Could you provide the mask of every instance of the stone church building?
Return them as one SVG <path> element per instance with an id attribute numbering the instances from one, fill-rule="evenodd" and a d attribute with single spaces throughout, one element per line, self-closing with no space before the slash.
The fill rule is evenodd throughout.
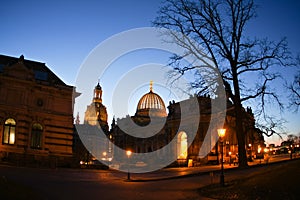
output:
<path id="1" fill-rule="evenodd" d="M 107 126 L 107 116 L 106 109 L 98 97 L 97 99 L 98 94 L 102 95 L 102 89 L 99 84 L 95 87 L 94 94 L 94 98 L 92 104 L 88 106 L 85 115 L 85 124 L 91 126 L 95 125 L 95 120 L 98 120 L 100 126 L 105 133 L 109 141 L 102 144 L 101 151 L 111 153 L 110 159 L 117 163 L 122 163 L 127 158 L 123 150 L 130 150 L 131 152 L 139 154 L 144 153 L 156 153 L 156 157 L 161 157 L 164 155 L 173 156 L 175 161 L 172 165 L 188 164 L 188 160 L 194 165 L 214 161 L 218 161 L 220 148 L 217 139 L 210 139 L 204 143 L 205 138 L 208 133 L 212 119 L 216 117 L 212 112 L 212 101 L 218 101 L 218 99 L 213 99 L 209 96 L 195 96 L 180 102 L 169 102 L 167 109 L 163 100 L 158 94 L 154 92 L 152 83 L 150 83 L 150 91 L 142 96 L 137 104 L 136 112 L 134 116 L 127 115 L 125 118 L 113 120 L 109 132 Z M 238 150 L 237 145 L 237 139 L 235 129 L 235 116 L 232 103 L 227 99 L 227 107 L 224 128 L 226 128 L 226 133 L 223 145 L 224 154 L 226 159 L 237 154 Z M 251 153 L 260 146 L 264 144 L 264 139 L 262 135 L 255 127 L 255 120 L 251 108 L 244 109 L 245 116 L 244 127 L 247 132 L 245 144 L 251 144 Z M 196 99 L 200 112 L 200 118 L 195 118 L 191 115 L 182 113 L 180 107 L 185 104 L 189 106 L 192 99 Z M 200 149 L 204 146 L 210 150 L 206 155 L 199 155 Z M 197 124 L 196 134 L 192 135 L 191 127 Z M 119 148 L 109 147 L 110 142 Z M 139 161 L 144 162 L 150 162 L 145 160 L 141 157 Z M 217 126 L 211 130 L 217 133 Z M 185 121 L 185 125 L 181 127 L 181 121 Z M 192 110 L 196 108 L 191 107 L 187 110 Z M 100 157 L 104 160 L 103 156 L 99 153 Z M 250 153 L 250 149 L 246 150 Z"/>
<path id="2" fill-rule="evenodd" d="M 24 59 L 23 55 L 18 58 L 0 55 L 0 142 L 0 160 L 11 162 L 20 165 L 57 166 L 66 166 L 71 164 L 73 155 L 72 149 L 73 147 L 73 134 L 74 130 L 73 125 L 73 93 L 74 87 L 67 85 L 58 77 L 43 63 Z"/>

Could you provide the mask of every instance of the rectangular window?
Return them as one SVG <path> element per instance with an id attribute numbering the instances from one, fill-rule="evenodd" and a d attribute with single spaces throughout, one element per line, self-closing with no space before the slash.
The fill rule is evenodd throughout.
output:
<path id="1" fill-rule="evenodd" d="M 6 144 L 14 144 L 15 142 L 15 127 L 9 126 L 5 126 L 4 131 L 3 143 Z"/>
<path id="2" fill-rule="evenodd" d="M 8 144 L 9 142 L 9 131 L 10 127 L 9 126 L 5 126 L 3 139 L 3 143 Z"/>
<path id="3" fill-rule="evenodd" d="M 34 72 L 35 74 L 35 79 L 45 81 L 49 80 L 48 79 L 48 73 L 46 72 L 40 71 L 36 71 Z"/>
<path id="4" fill-rule="evenodd" d="M 10 127 L 10 133 L 9 140 L 9 144 L 14 144 L 15 142 L 15 127 Z"/>
<path id="5" fill-rule="evenodd" d="M 4 65 L 2 64 L 0 64 L 0 72 L 3 72 Z"/>
<path id="6" fill-rule="evenodd" d="M 35 149 L 39 149 L 41 148 L 41 144 L 42 138 L 41 139 L 42 134 L 41 131 L 37 130 L 33 130 L 31 136 L 31 148 Z"/>

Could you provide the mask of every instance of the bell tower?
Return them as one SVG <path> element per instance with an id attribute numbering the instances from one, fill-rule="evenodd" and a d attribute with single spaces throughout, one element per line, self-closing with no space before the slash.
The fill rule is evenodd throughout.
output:
<path id="1" fill-rule="evenodd" d="M 85 114 L 84 123 L 87 124 L 95 126 L 96 125 L 100 125 L 101 128 L 106 132 L 108 132 L 108 128 L 107 117 L 108 117 L 106 108 L 102 103 L 102 89 L 98 80 L 98 84 L 95 86 L 94 91 L 93 99 L 91 104 L 87 106 L 87 108 Z"/>
<path id="2" fill-rule="evenodd" d="M 94 90 L 94 95 L 93 102 L 96 103 L 102 103 L 102 89 L 99 83 L 99 81 Z"/>

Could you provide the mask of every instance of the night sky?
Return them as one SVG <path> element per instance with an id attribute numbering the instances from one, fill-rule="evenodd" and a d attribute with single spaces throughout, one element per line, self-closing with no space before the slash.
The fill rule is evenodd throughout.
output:
<path id="1" fill-rule="evenodd" d="M 161 1 L 157 0 L 134 0 L 122 1 L 112 0 L 90 1 L 58 1 L 54 0 L 50 1 L 19 1 L 12 0 L 8 1 L 2 1 L 0 5 L 0 22 L 1 26 L 0 37 L 0 54 L 18 57 L 22 54 L 28 59 L 43 62 L 52 70 L 64 81 L 68 84 L 75 85 L 77 74 L 81 65 L 89 54 L 97 45 L 113 35 L 130 29 L 151 26 L 151 22 L 155 19 Z M 247 35 L 263 38 L 268 38 L 277 41 L 283 37 L 287 37 L 292 53 L 300 53 L 300 40 L 299 36 L 300 28 L 300 1 L 294 0 L 266 0 L 256 2 L 260 5 L 257 11 L 258 17 L 249 24 L 247 31 Z M 296 114 L 289 111 L 283 113 L 284 118 L 289 121 L 286 125 L 288 133 L 297 134 L 300 132 L 300 123 L 299 125 L 300 113 Z M 109 120 L 111 120 L 113 114 L 110 109 L 110 100 L 105 99 L 105 95 L 111 91 L 110 85 L 100 80 L 103 90 L 103 103 L 108 107 Z M 289 81 L 297 71 L 294 69 L 288 69 L 283 73 Z M 78 110 L 82 116 L 86 108 L 84 105 L 82 110 Z M 136 105 L 127 112 L 133 114 Z M 267 141 L 271 143 L 276 139 L 278 143 L 278 137 L 272 139 Z M 142 93 L 148 92 L 146 88 Z M 97 84 L 97 80 L 95 80 L 94 86 Z M 164 99 L 167 103 L 169 99 Z M 130 101 L 134 104 L 138 102 Z"/>

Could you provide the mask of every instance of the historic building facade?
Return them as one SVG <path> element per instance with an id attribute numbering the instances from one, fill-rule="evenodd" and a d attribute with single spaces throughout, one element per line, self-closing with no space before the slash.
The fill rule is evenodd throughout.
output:
<path id="1" fill-rule="evenodd" d="M 213 101 L 218 101 L 218 98 L 213 99 L 209 96 L 195 96 L 180 102 L 169 102 L 167 114 L 165 105 L 162 99 L 158 94 L 153 92 L 153 87 L 151 82 L 149 92 L 142 96 L 138 103 L 135 115 L 126 117 L 113 122 L 110 132 L 112 137 L 111 141 L 116 145 L 122 149 L 131 151 L 137 153 L 151 153 L 161 149 L 175 140 L 176 142 L 163 151 L 170 151 L 167 153 L 160 151 L 157 156 L 168 155 L 172 155 L 176 160 L 174 164 L 187 164 L 189 159 L 195 164 L 200 163 L 215 162 L 219 162 L 219 152 L 221 147 L 214 136 L 204 143 L 205 138 L 208 133 L 210 124 L 212 120 L 218 114 L 212 114 L 211 106 Z M 223 140 L 223 151 L 228 162 L 236 157 L 238 150 L 238 146 L 235 128 L 235 117 L 233 104 L 227 99 L 227 108 L 224 126 L 226 129 L 226 134 Z M 264 139 L 261 133 L 255 127 L 255 120 L 251 108 L 246 108 L 244 112 L 245 119 L 244 123 L 244 127 L 247 133 L 246 138 L 246 143 L 251 149 L 247 149 L 250 155 L 260 146 L 264 146 Z M 196 122 L 193 115 L 183 114 L 180 105 L 191 105 L 187 110 L 193 110 L 192 104 L 188 102 L 193 100 L 191 99 L 196 99 L 199 105 L 200 119 Z M 201 155 L 200 148 L 206 148 L 210 150 L 208 154 Z M 195 123 L 199 123 L 198 124 L 195 136 L 192 132 L 191 127 L 195 127 Z M 148 131 L 157 133 L 149 138 L 150 133 L 146 133 Z M 217 126 L 209 130 L 217 132 Z M 185 120 L 183 127 L 181 122 Z M 144 127 L 148 128 L 142 129 Z"/>
<path id="2" fill-rule="evenodd" d="M 84 120 L 84 124 L 87 124 L 95 126 L 95 125 L 99 124 L 104 131 L 107 132 L 108 132 L 109 127 L 108 126 L 107 119 L 108 117 L 106 108 L 102 103 L 102 88 L 99 83 L 98 83 L 94 89 L 94 94 L 92 102 L 90 105 L 88 105 L 86 110 Z"/>
<path id="3" fill-rule="evenodd" d="M 108 158 L 112 158 L 112 148 L 109 144 L 107 139 L 106 141 L 105 138 L 109 138 L 109 127 L 107 121 L 108 116 L 106 107 L 102 103 L 102 88 L 98 82 L 94 89 L 93 98 L 91 104 L 87 106 L 84 117 L 84 121 L 83 124 L 80 124 L 79 115 L 77 117 L 75 127 L 76 127 L 74 135 L 74 142 L 73 146 L 74 156 L 77 163 L 80 163 L 87 167 L 91 164 L 98 163 L 97 159 L 102 158 L 106 159 Z M 100 130 L 104 133 L 105 137 L 101 137 Z"/>
<path id="4" fill-rule="evenodd" d="M 25 60 L 23 55 L 19 58 L 0 55 L 0 146 L 0 159 L 3 161 L 8 161 L 20 164 L 32 164 L 49 166 L 66 165 L 71 164 L 73 154 L 72 150 L 74 126 L 73 125 L 73 93 L 74 87 L 67 85 L 59 78 L 43 63 L 29 60 Z"/>

